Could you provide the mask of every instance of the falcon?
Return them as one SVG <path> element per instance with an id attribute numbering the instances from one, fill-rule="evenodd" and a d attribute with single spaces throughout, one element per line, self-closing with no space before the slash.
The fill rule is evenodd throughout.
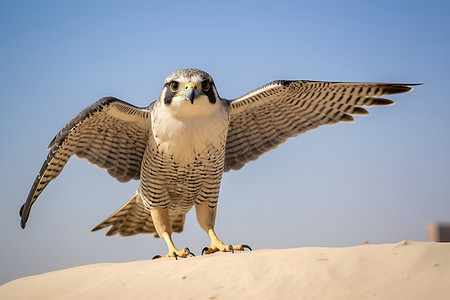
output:
<path id="1" fill-rule="evenodd" d="M 214 228 L 221 179 L 224 172 L 241 169 L 244 165 L 283 143 L 288 139 L 320 126 L 354 121 L 353 115 L 368 115 L 364 107 L 389 105 L 395 102 L 381 97 L 385 95 L 403 93 L 412 90 L 412 84 L 384 83 L 355 83 L 294 80 L 279 80 L 268 83 L 236 99 L 228 100 L 220 97 L 212 77 L 205 72 L 197 69 L 183 69 L 173 73 L 166 78 L 159 98 L 146 107 L 137 107 L 124 101 L 111 97 L 102 98 L 76 115 L 54 138 L 48 146 L 49 153 L 33 184 L 26 201 L 20 210 L 21 227 L 25 228 L 32 206 L 49 182 L 56 178 L 72 155 L 86 159 L 91 163 L 107 170 L 109 174 L 120 182 L 126 182 L 132 179 L 141 180 L 136 193 L 118 210 L 91 231 L 95 231 L 111 226 L 106 236 L 118 234 L 124 236 L 147 233 L 164 239 L 169 249 L 168 254 L 159 257 L 189 257 L 191 253 L 188 248 L 178 250 L 171 239 L 172 232 L 182 232 L 186 214 L 194 205 L 198 222 L 211 239 L 211 245 L 201 251 L 209 254 L 217 251 L 232 252 L 251 248 L 246 245 L 226 245 L 217 237 Z"/>

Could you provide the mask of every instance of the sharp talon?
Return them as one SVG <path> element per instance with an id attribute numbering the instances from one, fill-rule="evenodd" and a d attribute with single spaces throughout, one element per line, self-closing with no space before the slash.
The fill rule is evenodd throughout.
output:
<path id="1" fill-rule="evenodd" d="M 188 247 L 186 247 L 185 250 L 187 253 L 187 255 L 190 255 L 195 257 L 195 254 L 192 253 Z"/>
<path id="2" fill-rule="evenodd" d="M 206 248 L 203 248 L 201 255 L 203 256 L 204 252 L 208 250 L 208 247 L 204 247 Z"/>
<path id="3" fill-rule="evenodd" d="M 157 255 L 153 257 L 152 260 L 161 258 L 161 255 Z"/>
<path id="4" fill-rule="evenodd" d="M 247 245 L 241 245 L 244 251 L 245 247 L 246 248 L 250 250 L 251 251 L 252 251 L 251 247 Z"/>
<path id="5" fill-rule="evenodd" d="M 174 251 L 173 254 L 176 260 L 178 259 L 178 256 Z"/>
<path id="6" fill-rule="evenodd" d="M 232 245 L 228 245 L 230 246 L 228 247 L 230 251 L 234 254 L 234 250 Z"/>

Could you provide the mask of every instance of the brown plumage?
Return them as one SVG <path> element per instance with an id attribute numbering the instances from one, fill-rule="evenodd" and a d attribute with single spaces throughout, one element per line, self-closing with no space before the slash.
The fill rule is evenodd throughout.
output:
<path id="1" fill-rule="evenodd" d="M 169 248 L 169 256 L 187 256 L 190 251 L 178 251 L 171 240 L 171 232 L 182 232 L 186 213 L 195 205 L 199 224 L 211 237 L 211 247 L 206 249 L 206 254 L 218 251 L 243 250 L 243 245 L 227 247 L 218 239 L 213 230 L 221 178 L 224 171 L 240 169 L 248 162 L 275 148 L 290 138 L 320 126 L 354 121 L 352 115 L 368 115 L 364 107 L 389 105 L 394 102 L 381 97 L 387 95 L 407 92 L 412 89 L 410 84 L 376 83 L 351 83 L 308 81 L 273 81 L 235 100 L 226 100 L 219 97 L 213 80 L 207 73 L 194 69 L 184 69 L 171 74 L 166 80 L 159 99 L 147 107 L 141 108 L 111 97 L 101 99 L 81 112 L 58 133 L 49 145 L 49 153 L 32 187 L 27 200 L 20 210 L 22 229 L 27 222 L 31 207 L 48 183 L 59 174 L 70 157 L 75 155 L 107 170 L 109 174 L 121 182 L 140 178 L 140 186 L 135 195 L 120 209 L 96 227 L 92 231 L 112 226 L 106 235 L 120 234 L 126 236 L 141 233 L 148 233 L 164 238 Z"/>

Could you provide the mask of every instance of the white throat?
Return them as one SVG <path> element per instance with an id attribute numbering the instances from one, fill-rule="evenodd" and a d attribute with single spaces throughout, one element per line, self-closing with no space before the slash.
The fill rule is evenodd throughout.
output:
<path id="1" fill-rule="evenodd" d="M 207 96 L 200 96 L 195 100 L 193 104 L 183 99 L 182 101 L 174 101 L 170 104 L 166 104 L 160 99 L 155 105 L 151 115 L 153 135 L 156 148 L 164 155 L 170 156 L 175 160 L 181 163 L 187 163 L 192 161 L 197 157 L 208 157 L 211 153 L 225 150 L 225 145 L 229 123 L 229 108 L 221 103 L 209 103 Z"/>

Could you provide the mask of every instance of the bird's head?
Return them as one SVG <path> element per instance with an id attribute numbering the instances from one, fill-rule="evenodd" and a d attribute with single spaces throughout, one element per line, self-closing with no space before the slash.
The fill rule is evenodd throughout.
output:
<path id="1" fill-rule="evenodd" d="M 179 116 L 190 117 L 195 117 L 206 116 L 214 113 L 218 108 L 218 106 L 222 105 L 213 80 L 209 74 L 203 71 L 196 69 L 183 69 L 173 73 L 166 78 L 159 100 L 161 105 L 163 105 L 170 109 L 173 113 Z"/>

